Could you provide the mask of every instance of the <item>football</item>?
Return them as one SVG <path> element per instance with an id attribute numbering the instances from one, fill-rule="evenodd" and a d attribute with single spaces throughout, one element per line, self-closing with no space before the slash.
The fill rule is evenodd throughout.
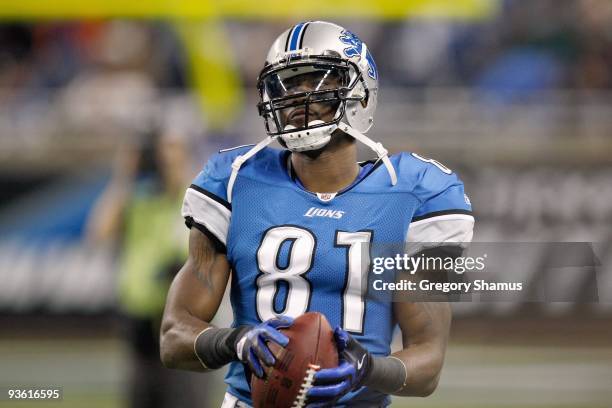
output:
<path id="1" fill-rule="evenodd" d="M 292 327 L 280 330 L 290 339 L 285 349 L 273 343 L 268 343 L 270 348 L 276 359 L 275 365 L 267 370 L 265 379 L 260 379 L 255 376 L 252 377 L 251 385 L 252 399 L 255 408 L 272 407 L 284 408 L 297 407 L 302 407 L 306 405 L 306 393 L 311 386 L 315 372 L 322 368 L 330 368 L 338 365 L 338 355 L 333 336 L 333 331 L 325 316 L 317 312 L 308 312 L 296 318 Z"/>

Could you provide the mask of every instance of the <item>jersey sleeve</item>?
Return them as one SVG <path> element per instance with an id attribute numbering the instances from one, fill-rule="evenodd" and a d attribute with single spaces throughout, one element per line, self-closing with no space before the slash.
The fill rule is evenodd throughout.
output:
<path id="1" fill-rule="evenodd" d="M 416 210 L 410 222 L 406 238 L 408 245 L 418 249 L 423 247 L 417 243 L 425 243 L 426 247 L 441 246 L 447 244 L 465 246 L 472 240 L 474 221 L 471 204 L 465 192 L 463 183 L 456 174 L 433 160 L 426 159 L 413 155 L 419 161 L 418 165 L 420 170 L 413 191 L 421 203 Z"/>
<path id="2" fill-rule="evenodd" d="M 231 215 L 231 205 L 227 199 L 227 184 L 231 170 L 232 155 L 220 153 L 212 157 L 201 172 L 197 175 L 187 190 L 182 204 L 182 215 L 185 219 L 186 225 L 190 228 L 195 227 L 205 234 L 217 247 L 221 252 L 226 252 L 227 238 Z"/>

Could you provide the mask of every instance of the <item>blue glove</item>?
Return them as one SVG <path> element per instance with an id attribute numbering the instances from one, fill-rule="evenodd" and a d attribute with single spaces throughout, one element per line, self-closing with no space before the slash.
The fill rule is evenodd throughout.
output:
<path id="1" fill-rule="evenodd" d="M 312 408 L 316 407 L 333 406 L 342 396 L 351 391 L 360 388 L 370 371 L 372 364 L 372 356 L 363 346 L 348 333 L 339 327 L 334 330 L 334 336 L 339 354 L 339 364 L 336 368 L 322 369 L 317 372 L 314 377 L 314 385 L 307 393 L 309 403 L 307 406 Z"/>
<path id="2" fill-rule="evenodd" d="M 283 347 L 288 344 L 289 339 L 277 329 L 290 327 L 293 323 L 293 318 L 282 316 L 279 318 L 269 320 L 251 328 L 243 334 L 236 344 L 236 353 L 239 359 L 259 378 L 263 378 L 265 371 L 264 366 L 269 367 L 275 365 L 275 359 L 267 345 L 267 342 L 272 341 Z"/>

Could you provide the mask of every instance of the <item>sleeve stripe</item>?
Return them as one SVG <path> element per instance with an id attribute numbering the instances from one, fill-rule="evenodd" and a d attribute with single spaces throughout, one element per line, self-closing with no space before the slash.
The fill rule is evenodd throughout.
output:
<path id="1" fill-rule="evenodd" d="M 229 202 L 214 194 L 194 184 L 190 184 L 190 188 L 204 195 L 222 205 L 231 211 L 231 205 Z"/>
<path id="2" fill-rule="evenodd" d="M 460 209 L 451 209 L 447 210 L 437 211 L 432 212 L 422 215 L 418 216 L 414 216 L 411 221 L 412 223 L 430 218 L 446 215 L 452 215 L 461 214 L 468 215 L 473 218 L 472 215 L 472 211 L 468 210 Z"/>
<path id="3" fill-rule="evenodd" d="M 182 211 L 182 216 L 186 218 L 188 217 L 192 218 L 194 223 L 202 225 L 225 245 L 228 232 L 231 215 L 231 211 L 216 200 L 204 193 L 192 188 L 188 188 L 184 199 Z"/>
<path id="4" fill-rule="evenodd" d="M 471 221 L 473 223 L 475 222 L 474 217 L 471 215 L 456 213 L 448 214 L 430 217 L 430 218 L 421 219 L 417 221 L 410 222 L 410 227 L 413 227 L 434 222 L 442 221 L 459 220 Z"/>
<path id="5" fill-rule="evenodd" d="M 225 244 L 213 233 L 204 226 L 194 221 L 192 217 L 186 217 L 185 224 L 190 228 L 194 227 L 204 234 L 214 245 L 218 252 L 223 253 L 227 253 L 227 249 Z"/>
<path id="6" fill-rule="evenodd" d="M 444 246 L 443 244 L 453 243 L 462 246 L 466 246 L 472 240 L 474 221 L 473 217 L 465 214 L 449 214 L 423 220 L 410 224 L 406 238 L 407 252 L 412 254 L 422 249 L 423 245 L 427 247 Z"/>

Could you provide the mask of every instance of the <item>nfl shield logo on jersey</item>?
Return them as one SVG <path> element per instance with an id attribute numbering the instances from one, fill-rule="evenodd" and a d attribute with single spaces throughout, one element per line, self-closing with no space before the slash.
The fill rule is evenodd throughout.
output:
<path id="1" fill-rule="evenodd" d="M 321 201 L 326 202 L 330 201 L 335 197 L 337 193 L 317 193 L 317 196 Z"/>

